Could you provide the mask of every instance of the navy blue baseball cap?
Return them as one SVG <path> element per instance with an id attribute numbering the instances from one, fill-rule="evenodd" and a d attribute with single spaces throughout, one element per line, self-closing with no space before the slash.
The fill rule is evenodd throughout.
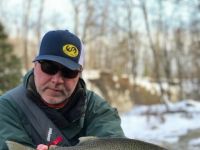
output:
<path id="1" fill-rule="evenodd" d="M 67 30 L 53 30 L 55 31 L 50 31 L 46 33 L 42 39 L 39 51 L 39 53 L 33 61 L 46 60 L 54 61 L 72 70 L 77 70 L 81 71 L 83 66 L 84 56 L 84 50 L 83 45 L 81 41 L 76 35 L 72 33 Z"/>

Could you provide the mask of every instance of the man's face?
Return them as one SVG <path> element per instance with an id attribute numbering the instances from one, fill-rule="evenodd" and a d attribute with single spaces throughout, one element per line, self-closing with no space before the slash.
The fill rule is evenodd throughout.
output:
<path id="1" fill-rule="evenodd" d="M 34 76 L 35 84 L 37 91 L 43 99 L 43 100 L 49 104 L 58 104 L 68 99 L 74 91 L 80 76 L 80 72 L 74 72 L 74 76 L 72 72 L 71 78 L 69 75 L 69 78 L 63 76 L 68 76 L 69 72 L 59 68 L 59 69 L 54 66 L 56 65 L 60 67 L 61 65 L 51 61 L 44 61 L 40 62 L 36 61 L 34 67 Z M 47 71 L 50 71 L 50 74 L 49 72 L 47 73 L 43 72 L 45 71 L 44 68 Z M 58 70 L 57 72 L 54 70 Z M 63 65 L 62 68 L 64 68 Z"/>

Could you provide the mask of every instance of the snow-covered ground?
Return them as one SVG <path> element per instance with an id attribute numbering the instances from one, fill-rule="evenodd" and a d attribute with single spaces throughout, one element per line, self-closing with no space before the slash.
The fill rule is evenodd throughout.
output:
<path id="1" fill-rule="evenodd" d="M 138 106 L 134 106 L 132 110 L 124 114 L 120 114 L 122 121 L 122 127 L 127 137 L 137 139 L 165 146 L 169 149 L 176 150 L 200 150 L 200 102 L 192 100 L 184 100 L 174 103 L 169 103 L 169 110 L 168 113 L 164 105 L 160 104 L 148 106 L 143 105 Z M 89 81 L 89 79 L 96 79 L 100 78 L 100 71 L 96 70 L 86 70 L 82 75 L 86 82 L 87 82 L 88 88 L 93 90 L 99 94 L 99 95 L 103 95 L 102 91 L 99 90 L 98 87 L 93 86 Z M 146 78 L 136 78 L 136 83 L 143 87 L 151 92 L 155 93 L 159 92 L 159 87 L 156 83 L 152 83 L 150 79 Z M 194 82 L 189 81 L 185 81 L 183 85 L 184 88 L 184 92 L 190 92 L 195 90 L 199 88 L 193 84 Z M 173 91 L 176 96 L 177 89 L 176 87 L 171 87 L 170 91 Z M 163 81 L 163 87 L 167 91 L 169 87 Z M 129 80 L 130 83 L 133 84 L 132 77 L 130 77 Z M 116 81 L 115 75 L 113 77 L 114 81 Z"/>
<path id="2" fill-rule="evenodd" d="M 181 146 L 179 147 L 181 137 L 188 134 L 189 131 L 200 130 L 200 103 L 196 101 L 192 100 L 185 100 L 169 105 L 170 112 L 166 113 L 166 108 L 164 105 L 160 104 L 149 106 L 135 106 L 131 111 L 127 113 L 121 114 L 122 123 L 122 127 L 127 137 L 132 138 L 138 139 L 146 141 L 153 143 L 158 144 L 168 143 L 172 145 L 176 145 L 177 149 L 182 149 Z M 192 138 L 186 143 L 188 147 L 184 149 L 191 150 L 195 150 L 195 147 L 200 150 L 200 131 L 198 137 Z"/>

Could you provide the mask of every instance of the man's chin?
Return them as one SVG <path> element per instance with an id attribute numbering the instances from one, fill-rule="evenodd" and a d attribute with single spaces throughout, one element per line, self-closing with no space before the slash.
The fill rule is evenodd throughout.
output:
<path id="1" fill-rule="evenodd" d="M 44 97 L 43 99 L 46 103 L 51 104 L 59 104 L 65 101 L 66 100 L 62 100 L 65 98 L 59 98 L 51 97 L 47 96 L 49 97 Z"/>

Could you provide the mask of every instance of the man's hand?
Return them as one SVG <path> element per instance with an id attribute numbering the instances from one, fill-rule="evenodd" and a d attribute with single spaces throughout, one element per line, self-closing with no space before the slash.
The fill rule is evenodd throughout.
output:
<path id="1" fill-rule="evenodd" d="M 51 148 L 55 148 L 59 146 L 54 145 L 50 145 L 50 146 L 43 144 L 39 144 L 36 149 L 37 150 L 49 150 Z"/>
<path id="2" fill-rule="evenodd" d="M 39 144 L 36 149 L 37 150 L 48 150 L 48 146 L 43 144 Z"/>

